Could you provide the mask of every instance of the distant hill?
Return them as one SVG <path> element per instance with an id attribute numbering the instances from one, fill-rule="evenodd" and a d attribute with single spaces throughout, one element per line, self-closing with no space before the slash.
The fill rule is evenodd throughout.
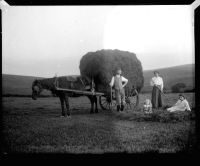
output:
<path id="1" fill-rule="evenodd" d="M 164 81 L 164 85 L 167 90 L 169 90 L 173 84 L 180 83 L 180 82 L 185 83 L 188 89 L 192 89 L 195 87 L 194 84 L 194 77 L 195 79 L 194 72 L 194 64 L 190 64 L 188 65 L 184 65 L 166 68 L 160 69 L 156 69 L 154 70 L 158 70 L 163 78 Z M 42 80 L 42 77 L 24 76 L 14 75 L 2 74 L 2 94 L 9 94 L 14 95 L 12 94 L 23 95 L 31 95 L 32 90 L 31 89 L 32 82 L 37 78 Z M 150 92 L 152 88 L 149 84 L 150 80 L 153 75 L 153 70 L 145 70 L 147 71 L 143 71 L 144 75 L 144 86 L 141 92 Z M 46 95 L 50 95 L 50 92 L 46 91 L 45 90 L 42 94 Z"/>
<path id="2" fill-rule="evenodd" d="M 153 71 L 158 70 L 160 74 L 163 79 L 164 83 L 164 87 L 168 90 L 170 90 L 172 85 L 176 84 L 177 83 L 185 83 L 188 90 L 189 89 L 193 89 L 195 86 L 195 65 L 193 64 L 186 64 L 188 65 L 183 65 L 166 68 L 165 68 L 150 70 L 143 71 L 144 79 L 145 79 L 144 84 L 144 88 L 143 86 L 142 92 L 147 92 L 151 91 L 152 87 L 150 85 L 150 80 L 153 76 Z"/>
<path id="3" fill-rule="evenodd" d="M 42 77 L 25 76 L 16 75 L 2 74 L 2 94 L 8 94 L 27 95 L 31 95 L 32 91 L 31 86 L 32 86 L 32 82 L 37 78 L 38 79 L 42 79 Z M 43 94 L 47 95 L 51 93 L 49 93 L 45 91 Z"/>

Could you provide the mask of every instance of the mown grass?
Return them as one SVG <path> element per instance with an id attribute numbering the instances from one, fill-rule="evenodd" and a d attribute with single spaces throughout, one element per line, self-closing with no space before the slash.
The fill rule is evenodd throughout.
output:
<path id="1" fill-rule="evenodd" d="M 125 111 L 119 114 L 115 112 L 115 116 L 119 118 L 120 119 L 125 119 L 131 121 L 145 121 L 160 122 L 164 122 L 166 123 L 171 122 L 169 123 L 183 122 L 192 119 L 194 117 L 194 113 L 192 114 L 193 113 L 186 111 L 188 112 L 177 112 L 171 113 L 167 111 L 163 111 L 162 109 L 158 110 L 154 110 L 153 113 L 149 114 L 144 113 L 142 110 L 133 112 L 129 111 Z"/>
<path id="2" fill-rule="evenodd" d="M 123 113 L 117 113 L 113 110 L 112 112 L 100 110 L 99 114 L 89 114 L 90 104 L 88 99 L 84 97 L 75 99 L 70 99 L 70 106 L 72 114 L 71 118 L 60 118 L 61 113 L 59 100 L 56 98 L 41 98 L 35 101 L 30 98 L 3 98 L 3 147 L 2 151 L 8 153 L 14 152 L 17 153 L 21 152 L 26 153 L 97 153 L 124 152 L 131 153 L 156 152 L 160 153 L 189 152 L 194 145 L 194 141 L 189 141 L 194 138 L 195 127 L 195 121 L 191 118 L 191 114 L 185 112 L 172 115 L 164 110 L 158 110 L 151 115 L 144 114 L 141 110 L 128 110 Z M 170 94 L 168 97 L 171 103 L 176 99 L 177 94 Z M 187 96 L 190 103 L 193 103 L 193 93 Z M 141 103 L 149 95 L 141 95 Z"/>

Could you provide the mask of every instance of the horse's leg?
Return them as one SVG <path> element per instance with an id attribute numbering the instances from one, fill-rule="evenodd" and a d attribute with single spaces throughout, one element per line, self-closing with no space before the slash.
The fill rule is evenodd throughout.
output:
<path id="1" fill-rule="evenodd" d="M 94 101 L 92 97 L 93 96 L 88 96 L 88 97 L 90 100 L 91 104 L 91 108 L 90 112 L 91 114 L 94 113 Z"/>
<path id="2" fill-rule="evenodd" d="M 66 105 L 67 112 L 67 116 L 70 116 L 69 101 L 69 97 L 66 93 L 65 95 L 65 96 L 64 100 Z"/>
<path id="3" fill-rule="evenodd" d="M 61 104 L 62 114 L 62 116 L 65 116 L 64 105 L 64 99 L 62 95 L 59 95 L 60 100 Z"/>
<path id="4" fill-rule="evenodd" d="M 93 96 L 95 105 L 95 113 L 99 113 L 98 112 L 97 99 L 97 96 Z"/>

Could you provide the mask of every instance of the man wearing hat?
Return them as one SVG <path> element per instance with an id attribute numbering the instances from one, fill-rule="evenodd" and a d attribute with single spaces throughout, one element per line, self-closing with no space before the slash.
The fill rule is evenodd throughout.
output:
<path id="1" fill-rule="evenodd" d="M 116 99 L 117 105 L 117 111 L 121 111 L 119 110 L 123 111 L 125 102 L 125 92 L 124 88 L 128 82 L 128 79 L 124 78 L 126 77 L 121 76 L 122 71 L 121 71 L 120 67 L 119 69 L 117 69 L 116 75 L 112 77 L 112 79 L 110 83 L 111 88 L 112 87 L 114 86 Z"/>

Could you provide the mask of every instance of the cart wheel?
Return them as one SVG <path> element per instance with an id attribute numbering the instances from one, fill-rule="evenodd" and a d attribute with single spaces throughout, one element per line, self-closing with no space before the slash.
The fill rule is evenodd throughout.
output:
<path id="1" fill-rule="evenodd" d="M 138 106 L 139 102 L 139 94 L 138 94 L 134 96 L 126 96 L 125 99 L 126 102 L 125 107 L 126 110 L 132 110 Z"/>
<path id="2" fill-rule="evenodd" d="M 105 110 L 111 110 L 116 107 L 116 101 L 114 100 L 112 100 L 112 103 L 110 97 L 100 96 L 99 99 L 99 103 L 102 109 Z"/>

